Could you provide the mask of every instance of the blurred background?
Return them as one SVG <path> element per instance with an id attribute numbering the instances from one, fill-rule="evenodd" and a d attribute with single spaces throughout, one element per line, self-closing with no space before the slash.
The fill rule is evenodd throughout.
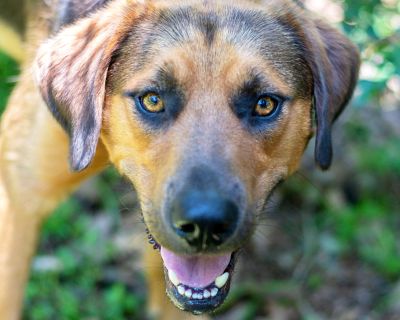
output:
<path id="1" fill-rule="evenodd" d="M 359 83 L 353 100 L 334 128 L 335 153 L 334 164 L 328 172 L 321 172 L 313 165 L 313 140 L 306 153 L 301 170 L 277 191 L 270 206 L 261 221 L 251 245 L 242 253 L 230 297 L 214 318 L 222 319 L 400 319 L 400 0 L 306 0 L 306 6 L 345 32 L 361 49 L 363 61 Z M 44 225 L 38 252 L 32 264 L 32 273 L 26 294 L 24 319 L 35 320 L 60 319 L 146 319 L 146 284 L 140 259 L 145 232 L 135 195 L 128 183 L 120 178 L 112 168 L 88 181 L 67 201 L 62 204 Z M 4 110 L 9 94 L 18 78 L 19 69 L 16 63 L 0 51 L 0 112 Z"/>

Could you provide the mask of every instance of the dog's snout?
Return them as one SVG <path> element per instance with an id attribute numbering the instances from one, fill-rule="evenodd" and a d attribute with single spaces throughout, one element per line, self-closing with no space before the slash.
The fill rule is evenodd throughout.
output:
<path id="1" fill-rule="evenodd" d="M 239 212 L 239 208 L 233 201 L 222 196 L 215 191 L 211 190 L 204 191 L 196 190 L 189 190 L 178 195 L 172 203 L 171 212 L 171 221 L 174 232 L 181 238 L 187 241 L 189 245 L 199 250 L 209 249 L 221 245 L 234 234 L 238 226 Z"/>

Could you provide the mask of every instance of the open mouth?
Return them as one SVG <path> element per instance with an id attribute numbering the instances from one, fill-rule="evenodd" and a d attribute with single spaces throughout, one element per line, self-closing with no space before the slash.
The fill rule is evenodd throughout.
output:
<path id="1" fill-rule="evenodd" d="M 163 261 L 167 295 L 178 308 L 196 314 L 208 313 L 213 311 L 223 303 L 228 294 L 235 263 L 235 252 L 219 255 L 206 255 L 186 256 L 178 255 L 156 243 L 149 233 L 149 240 L 155 249 L 159 249 Z"/>

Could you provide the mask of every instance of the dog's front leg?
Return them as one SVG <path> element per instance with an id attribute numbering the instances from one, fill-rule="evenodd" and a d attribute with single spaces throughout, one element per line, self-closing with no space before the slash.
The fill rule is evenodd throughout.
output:
<path id="1" fill-rule="evenodd" d="M 82 180 L 104 168 L 108 160 L 104 147 L 99 145 L 97 154 L 91 166 L 83 172 L 77 173 L 72 173 L 68 164 L 68 137 L 47 109 L 42 100 L 31 76 L 30 68 L 27 68 L 12 95 L 5 113 L 2 117 L 0 140 L 0 320 L 15 320 L 19 318 L 24 292 L 25 284 L 29 274 L 30 261 L 35 249 L 39 230 L 43 220 L 57 205 L 64 198 L 79 185 Z"/>
<path id="2" fill-rule="evenodd" d="M 29 272 L 29 263 L 34 251 L 37 238 L 37 233 L 40 226 L 40 219 L 35 214 L 21 214 L 11 206 L 6 196 L 4 188 L 0 184 L 0 202 L 0 299 L 0 319 L 9 320 L 18 319 L 23 298 L 24 288 Z"/>

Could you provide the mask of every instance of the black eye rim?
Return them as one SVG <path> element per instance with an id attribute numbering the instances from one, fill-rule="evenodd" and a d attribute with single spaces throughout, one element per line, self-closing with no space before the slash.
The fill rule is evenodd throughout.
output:
<path id="1" fill-rule="evenodd" d="M 287 99 L 287 98 L 274 94 L 269 93 L 265 93 L 257 97 L 257 98 L 252 110 L 252 117 L 263 119 L 270 119 L 276 116 L 279 111 L 282 107 L 282 106 Z M 273 110 L 270 114 L 266 115 L 262 115 L 258 114 L 255 110 L 259 101 L 266 98 L 268 98 L 275 102 L 275 106 Z"/>

